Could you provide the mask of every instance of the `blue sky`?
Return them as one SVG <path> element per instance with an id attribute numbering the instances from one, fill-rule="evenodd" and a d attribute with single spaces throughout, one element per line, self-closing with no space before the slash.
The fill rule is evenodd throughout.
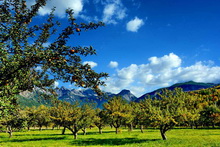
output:
<path id="1" fill-rule="evenodd" d="M 64 0 L 49 0 L 47 6 L 40 10 L 38 20 L 45 16 L 53 6 L 57 7 L 55 14 L 61 23 L 65 23 L 65 9 L 69 7 L 74 9 L 77 22 L 94 22 L 101 21 L 105 22 L 106 26 L 98 29 L 86 32 L 82 32 L 80 36 L 76 35 L 70 39 L 69 44 L 79 46 L 77 45 L 87 46 L 92 45 L 97 51 L 97 56 L 86 57 L 84 60 L 91 64 L 97 72 L 108 72 L 110 77 L 106 81 L 107 86 L 101 88 L 106 91 L 117 93 L 124 89 L 130 89 L 137 97 L 154 90 L 158 88 L 168 86 L 178 82 L 185 82 L 191 80 L 199 82 L 207 82 L 220 83 L 220 59 L 219 55 L 220 43 L 220 0 Z M 64 86 L 68 88 L 73 88 L 75 86 L 57 81 L 58 86 Z M 32 4 L 33 0 L 28 0 L 28 4 Z"/>

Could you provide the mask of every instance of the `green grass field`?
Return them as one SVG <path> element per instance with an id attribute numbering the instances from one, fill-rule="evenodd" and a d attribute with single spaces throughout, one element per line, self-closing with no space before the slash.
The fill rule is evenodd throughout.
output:
<path id="1" fill-rule="evenodd" d="M 74 141 L 72 134 L 67 130 L 65 135 L 61 135 L 61 130 L 43 130 L 41 131 L 35 130 L 20 132 L 14 132 L 12 138 L 8 138 L 8 134 L 4 133 L 0 133 L 0 146 L 17 147 L 23 146 L 30 147 L 44 147 L 50 146 L 55 147 L 78 146 L 87 146 L 92 147 L 109 146 L 132 147 L 149 147 L 154 146 L 159 147 L 164 146 L 177 147 L 175 146 L 181 147 L 179 146 L 186 147 L 220 147 L 220 129 L 173 129 L 167 133 L 168 140 L 162 140 L 158 129 L 146 129 L 144 133 L 141 133 L 139 129 L 129 132 L 124 128 L 121 133 L 116 135 L 113 129 L 108 128 L 103 130 L 103 134 L 99 134 L 97 128 L 92 129 L 88 129 L 87 135 L 82 135 L 82 132 L 79 132 L 78 139 Z"/>

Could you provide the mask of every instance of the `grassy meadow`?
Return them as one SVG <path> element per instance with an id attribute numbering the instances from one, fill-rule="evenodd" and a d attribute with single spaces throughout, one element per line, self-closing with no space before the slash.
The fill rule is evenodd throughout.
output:
<path id="1" fill-rule="evenodd" d="M 0 133 L 0 146 L 7 147 L 18 147 L 22 146 L 27 147 L 45 147 L 49 146 L 54 147 L 79 146 L 87 146 L 94 147 L 109 146 L 132 147 L 144 147 L 155 146 L 159 147 L 166 146 L 176 147 L 174 146 L 191 147 L 193 146 L 198 147 L 220 147 L 220 130 L 218 129 L 173 129 L 167 133 L 168 140 L 162 140 L 158 129 L 146 129 L 144 133 L 142 133 L 137 129 L 130 132 L 126 130 L 128 129 L 123 129 L 120 134 L 115 134 L 114 129 L 109 128 L 103 129 L 103 134 L 99 134 L 98 129 L 94 128 L 92 129 L 88 129 L 87 135 L 82 135 L 82 132 L 79 132 L 78 139 L 74 141 L 72 133 L 67 130 L 65 135 L 61 135 L 61 130 L 41 130 L 43 131 L 35 130 L 19 132 L 14 132 L 12 138 L 8 138 L 8 134 L 4 133 Z"/>

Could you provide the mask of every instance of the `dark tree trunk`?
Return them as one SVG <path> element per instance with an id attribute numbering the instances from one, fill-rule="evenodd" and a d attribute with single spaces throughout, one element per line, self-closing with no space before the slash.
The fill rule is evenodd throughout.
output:
<path id="1" fill-rule="evenodd" d="M 213 128 L 215 128 L 215 124 L 213 122 L 212 127 Z"/>
<path id="2" fill-rule="evenodd" d="M 195 126 L 197 130 L 198 128 L 198 123 L 195 123 Z"/>
<path id="3" fill-rule="evenodd" d="M 42 126 L 39 126 L 39 130 L 42 131 Z"/>
<path id="4" fill-rule="evenodd" d="M 144 133 L 144 129 L 143 125 L 140 125 L 141 133 Z"/>
<path id="5" fill-rule="evenodd" d="M 160 129 L 161 135 L 163 140 L 167 140 L 166 133 L 165 135 L 166 132 L 162 129 Z"/>
<path id="6" fill-rule="evenodd" d="M 77 139 L 77 132 L 74 132 L 73 135 L 74 135 L 74 139 Z"/>
<path id="7" fill-rule="evenodd" d="M 133 131 L 133 124 L 132 121 L 129 125 L 129 131 Z"/>
<path id="8" fill-rule="evenodd" d="M 74 129 L 68 126 L 67 128 L 71 131 L 74 137 L 74 139 L 77 139 L 77 133 L 78 131 L 74 125 Z"/>
<path id="9" fill-rule="evenodd" d="M 66 127 L 64 127 L 62 131 L 62 135 L 66 134 L 65 133 Z"/>
<path id="10" fill-rule="evenodd" d="M 167 140 L 166 133 L 172 126 L 165 124 L 166 125 L 161 125 L 160 128 L 160 132 L 163 140 Z"/>
<path id="11" fill-rule="evenodd" d="M 102 127 L 99 127 L 99 134 L 102 134 Z"/>
<path id="12" fill-rule="evenodd" d="M 9 138 L 13 137 L 12 136 L 12 131 L 8 131 L 9 135 Z"/>
<path id="13" fill-rule="evenodd" d="M 13 133 L 11 126 L 9 126 L 7 127 L 8 131 L 7 131 L 9 134 L 9 138 L 13 137 L 12 136 L 12 131 Z"/>
<path id="14" fill-rule="evenodd" d="M 86 128 L 83 128 L 82 131 L 83 131 L 83 135 L 86 135 Z"/>
<path id="15" fill-rule="evenodd" d="M 119 132 L 119 128 L 117 126 L 116 128 L 116 134 L 120 133 Z"/>

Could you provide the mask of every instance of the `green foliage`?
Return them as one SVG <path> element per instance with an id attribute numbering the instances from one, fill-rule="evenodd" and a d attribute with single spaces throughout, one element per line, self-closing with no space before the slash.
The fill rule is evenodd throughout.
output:
<path id="1" fill-rule="evenodd" d="M 43 105 L 42 105 L 38 107 L 34 114 L 35 115 L 35 119 L 37 123 L 37 127 L 38 126 L 40 130 L 42 130 L 42 126 L 46 126 L 47 127 L 51 121 L 50 117 L 49 108 Z"/>
<path id="2" fill-rule="evenodd" d="M 99 133 L 102 134 L 102 129 L 108 124 L 110 120 L 108 118 L 107 111 L 106 110 L 102 110 L 98 108 L 96 110 L 96 114 L 94 119 L 94 123 L 99 129 Z"/>
<path id="3" fill-rule="evenodd" d="M 46 0 L 37 0 L 35 4 L 29 8 L 26 4 L 26 0 L 4 0 L 0 7 L 0 30 L 1 28 L 0 37 L 0 106 L 1 112 L 0 117 L 7 114 L 8 111 L 13 109 L 17 102 L 16 94 L 26 90 L 31 90 L 35 87 L 41 88 L 53 93 L 52 86 L 55 80 L 60 80 L 67 82 L 75 83 L 76 86 L 89 87 L 95 90 L 99 95 L 101 92 L 98 85 L 104 85 L 104 83 L 101 79 L 108 76 L 106 73 L 96 73 L 88 64 L 84 65 L 82 63 L 81 57 L 96 54 L 95 50 L 91 47 L 72 46 L 68 45 L 68 41 L 72 35 L 87 30 L 95 29 L 105 24 L 101 23 L 90 23 L 86 24 L 82 23 L 78 24 L 73 15 L 73 10 L 68 9 L 66 12 L 68 19 L 68 26 L 61 26 L 60 23 L 54 20 L 54 8 L 43 23 L 38 25 L 32 23 L 36 17 L 40 8 L 46 5 Z M 41 70 L 37 70 L 37 66 L 41 68 Z M 51 76 L 49 78 L 49 71 Z M 47 46 L 44 44 L 50 44 Z"/>
<path id="4" fill-rule="evenodd" d="M 73 134 L 75 139 L 77 139 L 77 134 L 79 130 L 83 129 L 85 134 L 86 132 L 86 128 L 93 124 L 95 116 L 95 111 L 91 105 L 87 104 L 80 106 L 78 102 L 74 105 L 72 105 L 68 103 L 64 103 L 60 102 L 57 106 L 52 107 L 50 110 L 51 115 L 50 117 L 56 125 L 59 125 L 69 129 L 72 133 Z"/>
<path id="5" fill-rule="evenodd" d="M 106 103 L 102 106 L 104 106 L 104 110 L 108 111 L 107 112 L 107 116 L 109 120 L 111 125 L 112 125 L 116 128 L 116 132 L 117 134 L 119 130 L 118 130 L 120 126 L 132 117 L 132 112 L 130 108 L 130 105 L 124 100 L 120 97 L 116 97 L 118 96 L 114 97 Z"/>
<path id="6" fill-rule="evenodd" d="M 11 112 L 10 115 L 8 115 L 2 119 L 0 120 L 0 124 L 4 126 L 5 126 L 7 131 L 5 132 L 9 133 L 9 137 L 12 137 L 12 132 L 16 130 L 17 130 L 17 131 L 22 129 L 27 126 L 26 118 L 25 113 L 22 112 L 24 111 L 18 110 Z"/>
<path id="7" fill-rule="evenodd" d="M 35 107 L 26 107 L 24 110 L 24 112 L 26 116 L 26 118 L 25 118 L 27 123 L 27 127 L 29 131 L 31 126 L 32 127 L 37 126 L 37 108 Z"/>
<path id="8" fill-rule="evenodd" d="M 196 105 L 196 99 L 194 96 L 190 95 L 187 93 L 182 91 L 182 89 L 176 89 L 172 91 L 168 90 L 165 89 L 162 93 L 158 93 L 158 97 L 153 100 L 151 99 L 146 99 L 143 103 L 145 109 L 147 114 L 149 115 L 148 117 L 151 122 L 151 125 L 155 126 L 160 128 L 161 134 L 163 139 L 165 140 L 167 139 L 165 133 L 176 125 L 185 122 L 195 121 L 195 120 L 199 119 L 199 110 L 197 106 Z"/>
<path id="9" fill-rule="evenodd" d="M 43 105 L 38 107 L 26 108 L 22 111 L 16 109 L 18 113 L 12 113 L 6 117 L 3 121 L 12 123 L 21 122 L 18 124 L 25 124 L 28 128 L 37 126 L 41 129 L 44 125 L 45 127 L 52 126 L 57 126 L 64 127 L 63 134 L 66 128 L 70 130 L 76 140 L 78 133 L 81 129 L 85 135 L 86 133 L 86 128 L 96 125 L 99 130 L 100 135 L 104 127 L 109 125 L 115 127 L 117 133 L 121 132 L 122 125 L 129 126 L 129 130 L 133 130 L 133 126 L 140 126 L 142 134 L 144 127 L 152 127 L 159 128 L 162 137 L 165 141 L 167 131 L 172 129 L 176 126 L 192 127 L 196 126 L 196 128 L 204 126 L 210 126 L 215 127 L 220 125 L 220 110 L 219 106 L 216 102 L 218 99 L 218 90 L 210 89 L 206 90 L 211 91 L 206 94 L 199 94 L 200 91 L 190 92 L 183 92 L 182 89 L 174 89 L 173 91 L 165 90 L 161 93 L 158 93 L 157 96 L 153 99 L 148 98 L 138 103 L 133 102 L 129 104 L 126 101 L 120 97 L 114 97 L 103 105 L 104 110 L 96 109 L 93 104 L 88 104 L 80 105 L 79 103 L 71 104 L 67 102 L 56 101 L 52 107 L 47 107 Z M 12 132 L 12 128 L 19 128 L 19 126 L 11 125 L 7 128 L 7 123 L 2 123 L 9 131 L 7 132 Z M 216 100 L 206 98 L 211 95 Z M 18 120 L 13 117 L 17 116 Z"/>

